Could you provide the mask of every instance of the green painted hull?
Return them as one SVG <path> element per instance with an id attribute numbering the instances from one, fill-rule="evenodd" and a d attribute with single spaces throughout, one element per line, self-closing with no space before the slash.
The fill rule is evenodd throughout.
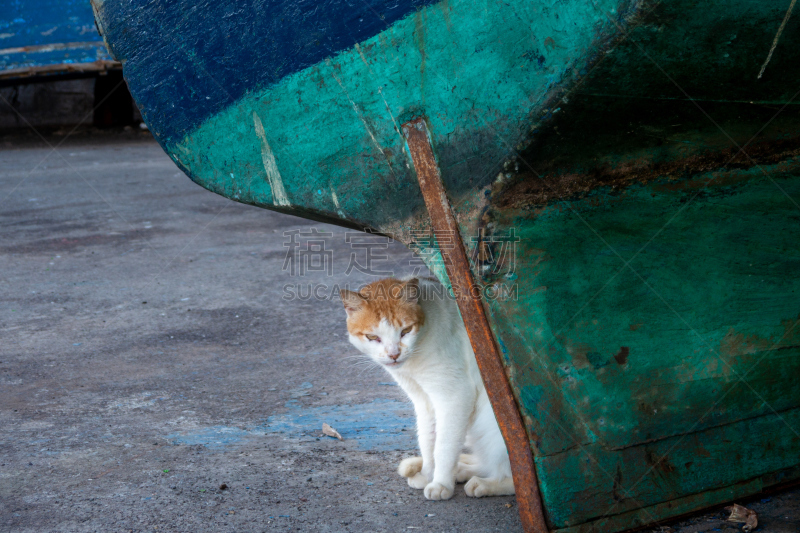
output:
<path id="1" fill-rule="evenodd" d="M 442 176 L 465 243 L 475 251 L 474 277 L 487 287 L 499 287 L 503 297 L 487 298 L 486 306 L 531 441 L 548 528 L 560 531 L 618 531 L 725 502 L 800 479 L 800 116 L 795 99 L 799 88 L 800 22 L 789 18 L 762 77 L 757 79 L 788 7 L 758 0 L 666 0 L 662 2 L 558 1 L 495 3 L 448 1 L 422 7 L 360 43 L 270 84 L 258 84 L 190 128 L 159 128 L 158 119 L 174 103 L 152 97 L 148 63 L 122 46 L 137 35 L 109 10 L 110 0 L 95 7 L 107 40 L 124 66 L 130 89 L 163 147 L 196 183 L 238 201 L 318 220 L 390 234 L 421 253 L 440 277 L 447 281 L 435 248 L 411 236 L 431 226 L 399 126 L 414 116 L 426 116 Z M 190 39 L 160 38 L 189 57 L 201 56 Z M 508 235 L 519 238 L 509 256 Z"/>

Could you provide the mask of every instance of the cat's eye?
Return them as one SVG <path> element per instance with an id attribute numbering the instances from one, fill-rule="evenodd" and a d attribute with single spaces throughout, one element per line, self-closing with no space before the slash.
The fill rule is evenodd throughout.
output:
<path id="1" fill-rule="evenodd" d="M 380 339 L 378 336 L 374 335 L 366 334 L 368 335 L 365 335 L 368 340 L 373 341 L 380 341 Z"/>
<path id="2" fill-rule="evenodd" d="M 414 326 L 410 326 L 408 327 L 407 327 L 401 331 L 401 337 L 405 336 L 406 335 L 412 331 L 413 327 Z"/>

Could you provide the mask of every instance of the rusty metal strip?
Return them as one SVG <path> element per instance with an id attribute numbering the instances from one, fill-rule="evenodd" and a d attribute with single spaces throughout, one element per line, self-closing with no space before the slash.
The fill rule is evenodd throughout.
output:
<path id="1" fill-rule="evenodd" d="M 108 60 L 97 60 L 97 61 L 85 63 L 67 63 L 39 66 L 34 66 L 4 70 L 0 70 L 0 80 L 15 79 L 23 79 L 38 76 L 53 75 L 51 76 L 74 74 L 103 74 L 109 70 L 122 68 L 120 62 Z"/>
<path id="2" fill-rule="evenodd" d="M 449 249 L 440 249 L 453 290 L 459 295 L 458 305 L 468 333 L 486 389 L 508 449 L 513 475 L 519 511 L 524 530 L 529 533 L 548 533 L 546 526 L 535 467 L 527 435 L 481 300 L 473 296 L 480 293 L 472 276 L 468 259 L 442 183 L 438 166 L 435 160 L 425 121 L 421 117 L 406 123 L 402 126 L 435 234 L 439 242 L 449 242 Z"/>

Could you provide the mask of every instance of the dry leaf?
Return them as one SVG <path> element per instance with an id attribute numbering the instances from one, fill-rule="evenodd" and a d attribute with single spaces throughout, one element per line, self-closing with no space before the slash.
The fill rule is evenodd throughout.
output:
<path id="1" fill-rule="evenodd" d="M 341 441 L 343 438 L 336 430 L 326 423 L 322 423 L 322 431 L 325 435 L 336 438 Z"/>
<path id="2" fill-rule="evenodd" d="M 724 509 L 731 511 L 731 515 L 727 520 L 731 522 L 740 523 L 744 523 L 743 530 L 746 533 L 753 531 L 758 526 L 757 514 L 753 511 L 743 506 L 736 504 L 733 505 Z"/>

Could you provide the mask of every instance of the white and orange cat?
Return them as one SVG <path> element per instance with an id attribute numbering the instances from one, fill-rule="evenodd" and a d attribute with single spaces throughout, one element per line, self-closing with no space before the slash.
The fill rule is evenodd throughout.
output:
<path id="1" fill-rule="evenodd" d="M 468 496 L 511 495 L 515 492 L 507 450 L 482 381 L 468 337 L 456 304 L 439 283 L 433 280 L 412 278 L 404 281 L 390 278 L 373 282 L 356 292 L 345 290 L 340 293 L 347 315 L 347 326 L 350 342 L 384 368 L 404 390 L 414 404 L 421 457 L 404 458 L 397 469 L 411 487 L 424 490 L 424 496 L 432 501 L 452 498 L 456 482 L 466 482 L 465 491 Z"/>

